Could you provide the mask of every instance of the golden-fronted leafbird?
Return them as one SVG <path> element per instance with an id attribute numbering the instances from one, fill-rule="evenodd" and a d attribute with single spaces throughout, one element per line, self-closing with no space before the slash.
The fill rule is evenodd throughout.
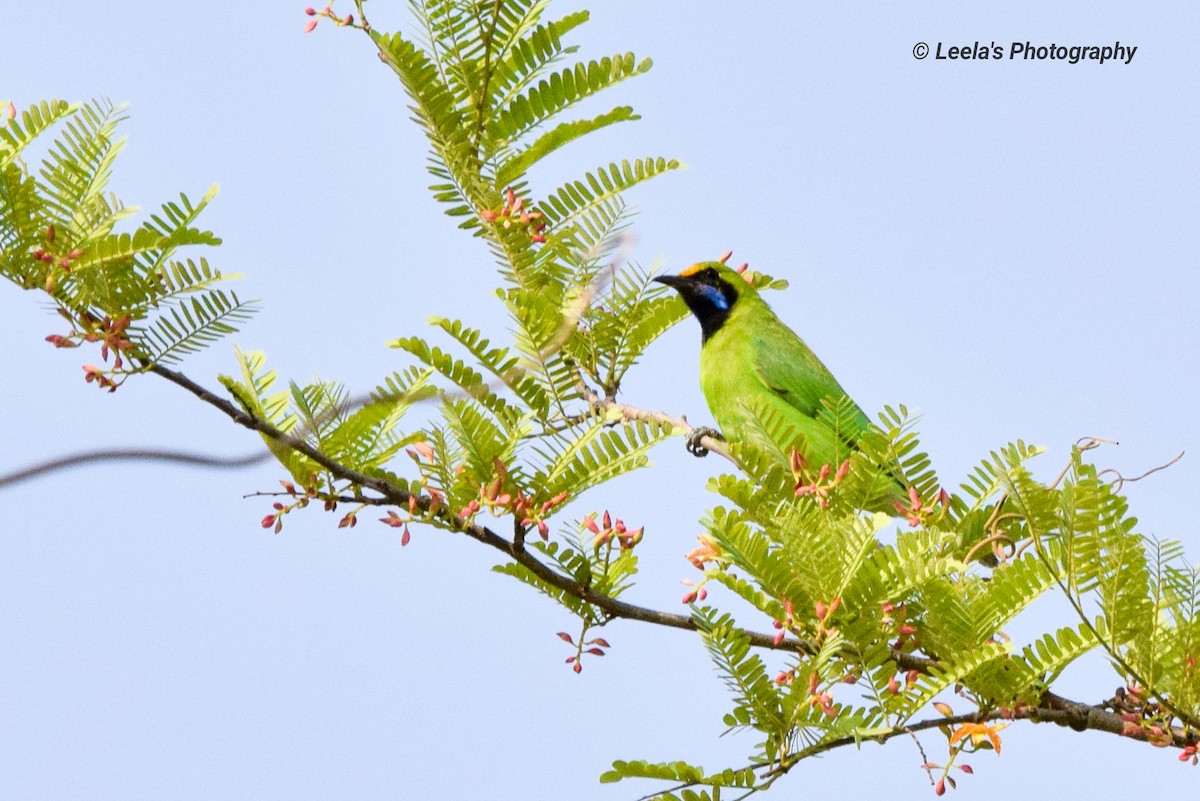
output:
<path id="1" fill-rule="evenodd" d="M 726 439 L 736 441 L 754 440 L 763 428 L 754 421 L 774 412 L 804 437 L 792 443 L 774 443 L 781 448 L 799 447 L 808 464 L 817 468 L 829 463 L 835 470 L 852 452 L 854 444 L 869 427 L 867 416 L 848 397 L 838 381 L 802 339 L 780 321 L 753 285 L 738 272 L 719 261 L 697 263 L 676 275 L 663 275 L 653 279 L 674 288 L 701 324 L 700 384 L 708 405 Z M 842 402 L 839 427 L 831 426 L 824 404 Z M 693 439 L 688 446 L 695 452 L 698 444 Z"/>

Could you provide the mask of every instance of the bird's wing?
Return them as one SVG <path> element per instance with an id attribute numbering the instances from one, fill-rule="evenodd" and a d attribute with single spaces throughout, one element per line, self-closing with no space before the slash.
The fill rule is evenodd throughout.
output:
<path id="1" fill-rule="evenodd" d="M 816 355 L 796 334 L 773 316 L 756 324 L 752 340 L 753 368 L 765 386 L 791 406 L 806 416 L 815 418 L 822 407 L 822 398 L 837 400 L 846 394 L 838 382 Z"/>

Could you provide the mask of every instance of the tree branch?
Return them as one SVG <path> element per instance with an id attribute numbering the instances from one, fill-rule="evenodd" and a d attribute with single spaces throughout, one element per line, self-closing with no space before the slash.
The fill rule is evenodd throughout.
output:
<path id="1" fill-rule="evenodd" d="M 620 618 L 690 631 L 698 630 L 692 617 L 630 604 L 599 592 L 554 570 L 526 549 L 520 539 L 509 541 L 485 526 L 460 519 L 451 509 L 434 506 L 431 497 L 413 494 L 384 480 L 346 467 L 306 442 L 245 411 L 227 399 L 221 398 L 181 373 L 156 364 L 148 370 L 186 390 L 239 424 L 262 434 L 308 457 L 338 478 L 377 492 L 387 503 L 406 507 L 413 498 L 416 506 L 437 519 L 441 525 L 464 534 L 505 554 L 543 581 L 596 607 L 611 619 Z M 896 728 L 870 738 L 882 743 L 899 734 L 963 722 L 985 722 L 1003 717 L 1053 723 L 1079 731 L 1096 730 L 1162 745 L 1186 746 L 1195 744 L 1198 737 L 1176 727 L 1156 734 L 1151 729 L 1098 705 L 1082 704 L 1046 691 L 1037 706 L 1028 706 L 1005 712 L 995 710 L 950 718 L 942 717 Z M 588 401 L 617 409 L 625 419 L 652 420 L 690 429 L 685 420 L 604 400 L 592 393 Z M 774 635 L 745 630 L 752 646 L 801 653 L 813 653 L 816 646 L 804 640 L 789 637 L 776 644 Z M 909 654 L 893 653 L 892 658 L 900 669 L 927 672 L 937 660 Z M 860 741 L 850 736 L 821 744 L 811 755 Z M 104 453 L 104 458 L 144 458 L 153 451 L 129 451 L 127 457 L 112 457 L 113 452 Z M 197 457 L 198 463 L 233 461 Z M 379 499 L 354 499 L 378 505 Z"/>

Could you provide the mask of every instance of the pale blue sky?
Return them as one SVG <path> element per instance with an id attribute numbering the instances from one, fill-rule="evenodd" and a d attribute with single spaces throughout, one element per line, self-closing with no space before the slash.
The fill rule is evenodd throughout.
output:
<path id="1" fill-rule="evenodd" d="M 983 454 L 1018 436 L 1050 447 L 1038 470 L 1053 476 L 1080 435 L 1121 440 L 1096 458 L 1133 475 L 1188 448 L 1181 463 L 1128 491 L 1145 532 L 1200 545 L 1192 523 L 1200 469 L 1200 333 L 1197 60 L 1200 13 L 1193 4 L 1039 3 L 798 4 L 654 3 L 608 0 L 574 39 L 589 58 L 632 49 L 656 67 L 605 100 L 632 104 L 645 118 L 560 154 L 539 186 L 617 157 L 666 154 L 691 166 L 637 191 L 636 259 L 671 271 L 724 252 L 793 283 L 771 301 L 867 410 L 902 402 L 923 412 L 924 443 L 946 482 L 956 484 Z M 740 764 L 754 739 L 720 738 L 725 691 L 696 637 L 617 622 L 604 633 L 614 649 L 576 677 L 554 632 L 573 628 L 566 615 L 509 579 L 487 572 L 494 556 L 464 539 L 418 529 L 408 549 L 382 524 L 338 531 L 331 515 L 292 516 L 279 537 L 257 526 L 270 503 L 241 495 L 275 485 L 278 468 L 220 475 L 171 467 L 125 465 L 68 472 L 5 492 L 0 532 L 0 797 L 58 799 L 631 798 L 654 788 L 595 783 L 613 758 L 692 759 L 710 767 Z M 425 192 L 424 143 L 409 120 L 400 86 L 360 35 L 327 28 L 304 37 L 302 3 L 45 2 L 8 11 L 0 38 L 0 97 L 130 100 L 133 114 L 113 186 L 125 200 L 151 208 L 183 191 L 196 198 L 213 182 L 223 189 L 204 221 L 226 240 L 211 260 L 249 277 L 238 292 L 263 298 L 263 312 L 240 334 L 184 364 L 204 384 L 233 367 L 232 344 L 264 349 L 285 378 L 335 377 L 362 391 L 404 362 L 384 341 L 424 331 L 427 314 L 470 317 L 502 333 L 491 262 L 481 243 L 460 235 Z M 4 285 L 0 471 L 82 447 L 156 445 L 242 454 L 257 440 L 162 381 L 147 377 L 107 396 L 82 383 L 81 351 L 55 351 L 41 339 L 58 327 L 35 298 Z M 1102 736 L 1020 725 L 1006 732 L 1003 756 L 977 755 L 960 797 L 1041 796 L 1096 799 L 1193 793 L 1198 776 L 1169 754 Z M 676 610 L 709 475 L 722 465 L 690 459 L 675 441 L 655 452 L 656 469 L 593 494 L 586 510 L 607 507 L 647 529 L 638 602 Z M 770 797 L 928 797 L 916 748 L 900 740 L 807 763 Z M 708 419 L 694 376 L 700 336 L 691 321 L 660 342 L 625 387 L 627 402 Z M 915 42 L 974 43 L 1136 44 L 1132 64 L 916 61 Z M 1096 663 L 1071 671 L 1064 687 L 1084 701 L 1109 696 L 1118 678 Z M 377 27 L 407 26 L 405 3 L 372 0 Z M 945 745 L 925 738 L 934 760 Z"/>

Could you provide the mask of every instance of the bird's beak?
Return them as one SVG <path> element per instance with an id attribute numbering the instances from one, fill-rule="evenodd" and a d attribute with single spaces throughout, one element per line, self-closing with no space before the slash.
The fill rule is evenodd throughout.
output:
<path id="1" fill-rule="evenodd" d="M 656 277 L 651 280 L 658 282 L 679 290 L 680 288 L 688 283 L 687 279 L 677 275 L 669 274 L 665 274 Z"/>

